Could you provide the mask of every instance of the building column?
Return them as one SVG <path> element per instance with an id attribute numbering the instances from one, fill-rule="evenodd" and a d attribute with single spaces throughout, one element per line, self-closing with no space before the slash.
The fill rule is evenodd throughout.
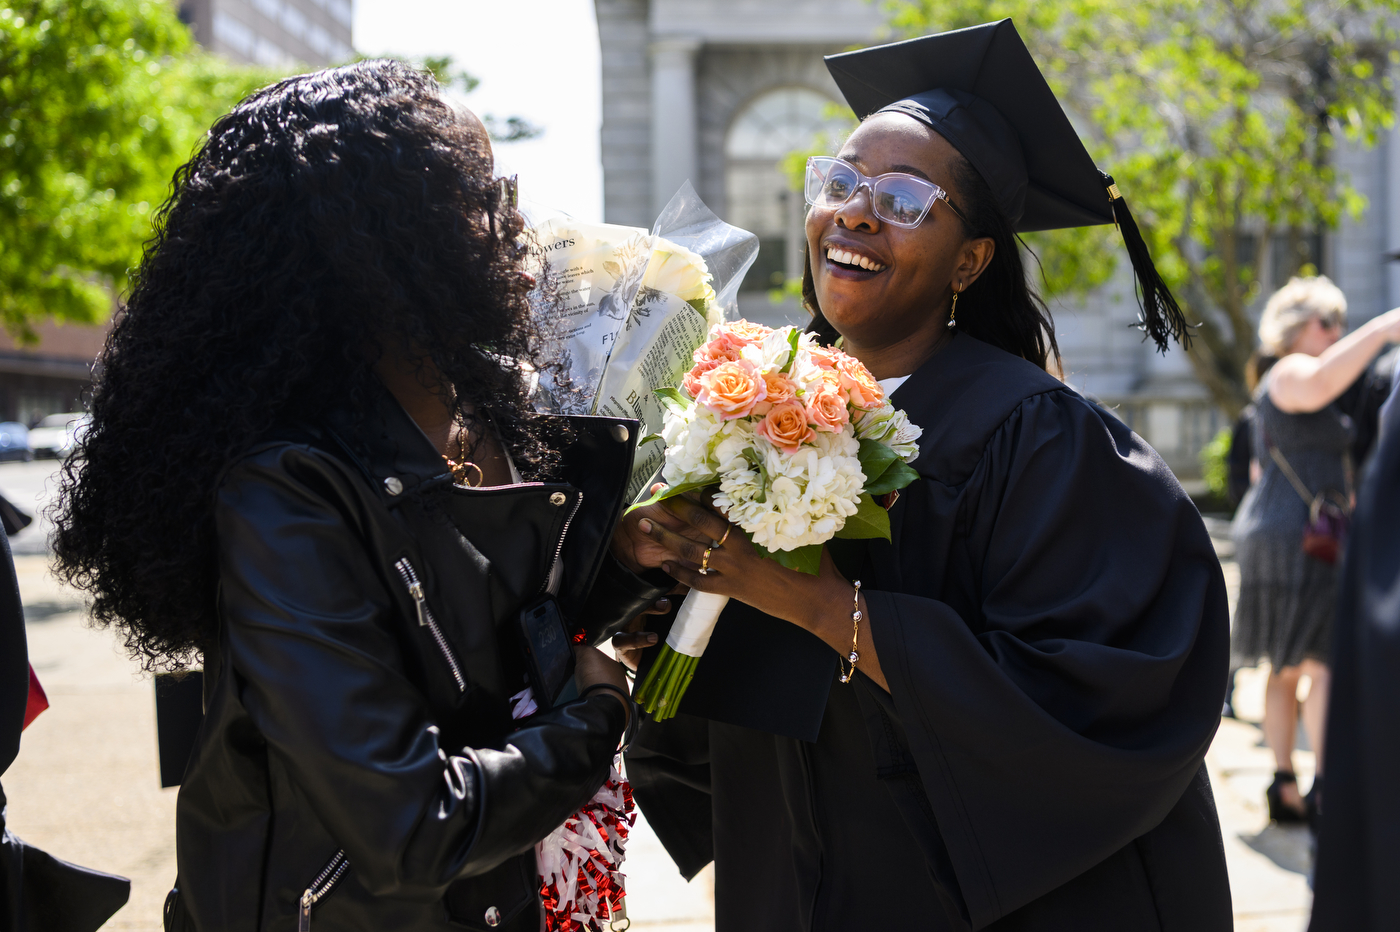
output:
<path id="1" fill-rule="evenodd" d="M 1400 129 L 1392 129 L 1380 142 L 1383 189 L 1386 195 L 1382 204 L 1372 204 L 1371 209 L 1383 208 L 1385 212 L 1382 219 L 1384 252 L 1379 260 L 1383 265 L 1383 305 L 1369 310 L 1367 317 L 1378 315 L 1389 308 L 1400 306 L 1400 262 L 1390 257 L 1400 254 Z M 1353 327 L 1363 320 L 1353 312 L 1351 323 Z"/>
<path id="2" fill-rule="evenodd" d="M 651 44 L 651 134 L 652 216 L 657 215 L 686 180 L 698 188 L 698 131 L 695 72 L 696 56 L 702 41 L 689 37 L 665 37 Z"/>

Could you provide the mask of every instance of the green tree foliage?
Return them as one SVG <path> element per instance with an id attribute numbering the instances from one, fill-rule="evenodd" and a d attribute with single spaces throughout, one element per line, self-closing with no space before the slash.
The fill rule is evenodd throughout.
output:
<path id="1" fill-rule="evenodd" d="M 1227 427 L 1220 430 L 1202 449 L 1199 455 L 1203 478 L 1210 493 L 1217 498 L 1224 499 L 1228 497 L 1229 467 L 1229 456 L 1232 444 L 1233 433 L 1232 428 Z"/>
<path id="2" fill-rule="evenodd" d="M 1388 67 L 1395 59 L 1397 0 L 885 0 L 889 22 L 901 36 L 921 35 L 1011 17 L 1101 167 L 1115 175 L 1165 279 L 1197 328 L 1189 355 L 1196 373 L 1220 406 L 1233 417 L 1248 401 L 1243 369 L 1256 341 L 1249 308 L 1260 294 L 1267 250 L 1277 237 L 1290 243 L 1287 273 L 1300 272 L 1306 255 L 1297 248 L 1310 234 L 1335 226 L 1345 211 L 1357 216 L 1366 203 L 1335 167 L 1333 154 L 1340 135 L 1366 146 L 1393 123 L 1394 99 Z M 1103 282 L 1115 267 L 1110 227 L 1027 236 L 1040 255 L 1053 291 L 1086 289 Z"/>
<path id="3" fill-rule="evenodd" d="M 469 72 L 456 66 L 454 58 L 449 55 L 403 59 L 430 71 L 444 88 L 467 96 L 479 86 L 480 80 Z M 491 138 L 496 143 L 512 143 L 537 138 L 544 133 L 544 129 L 515 114 L 501 119 L 490 113 L 479 116 Z"/>
<path id="4" fill-rule="evenodd" d="M 152 213 L 166 197 L 173 171 L 188 158 L 212 122 L 245 94 L 277 76 L 264 70 L 236 66 L 199 50 L 169 2 L 161 0 L 0 0 L 0 323 L 21 339 L 33 339 L 31 322 L 46 317 L 91 324 L 105 319 L 150 234 Z"/>

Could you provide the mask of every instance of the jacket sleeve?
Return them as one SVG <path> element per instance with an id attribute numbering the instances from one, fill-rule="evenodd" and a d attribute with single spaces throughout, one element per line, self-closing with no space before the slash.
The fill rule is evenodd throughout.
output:
<path id="1" fill-rule="evenodd" d="M 407 676 L 394 626 L 399 623 L 389 589 L 363 538 L 351 479 L 308 450 L 283 447 L 266 451 L 232 468 L 221 486 L 216 507 L 221 611 L 231 669 L 244 707 L 316 816 L 347 854 L 361 883 L 374 895 L 437 899 L 453 880 L 479 874 L 530 848 L 593 795 L 605 779 L 624 726 L 625 710 L 612 696 L 597 695 L 534 717 L 499 748 L 442 748 L 425 698 Z"/>

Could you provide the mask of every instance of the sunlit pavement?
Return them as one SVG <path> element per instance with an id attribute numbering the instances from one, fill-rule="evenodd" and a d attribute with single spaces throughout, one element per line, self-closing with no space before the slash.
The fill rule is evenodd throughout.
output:
<path id="1" fill-rule="evenodd" d="M 104 928 L 158 932 L 162 903 L 176 873 L 173 834 L 176 791 L 159 789 L 155 742 L 153 689 L 150 680 L 139 675 L 111 633 L 85 627 L 81 600 L 51 579 L 43 550 L 46 528 L 37 523 L 12 541 L 26 614 L 31 658 L 52 704 L 25 733 L 19 757 L 3 777 L 13 832 L 64 859 L 133 878 L 132 899 Z M 1239 674 L 1236 702 L 1241 721 L 1225 720 L 1207 758 L 1220 813 L 1239 932 L 1300 932 L 1305 929 L 1311 898 L 1306 881 L 1309 859 L 1306 830 L 1268 827 L 1263 795 L 1274 768 L 1256 723 L 1262 713 L 1264 670 L 1244 670 Z M 638 819 L 626 863 L 629 915 L 637 932 L 707 932 L 713 928 L 712 871 L 708 869 L 687 885 L 644 822 Z M 45 463 L 0 465 L 0 492 L 31 514 L 52 494 L 53 461 Z M 1312 753 L 1297 754 L 1300 785 L 1305 791 L 1312 777 Z M 1232 599 L 1239 580 L 1233 563 L 1225 563 Z"/>

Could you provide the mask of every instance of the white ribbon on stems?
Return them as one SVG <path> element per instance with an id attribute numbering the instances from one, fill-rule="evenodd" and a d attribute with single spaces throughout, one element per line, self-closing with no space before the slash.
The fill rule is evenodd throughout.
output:
<path id="1" fill-rule="evenodd" d="M 730 599 L 726 596 L 692 589 L 686 596 L 666 640 L 667 645 L 676 652 L 691 657 L 698 658 L 702 656 L 708 644 L 721 613 Z"/>

